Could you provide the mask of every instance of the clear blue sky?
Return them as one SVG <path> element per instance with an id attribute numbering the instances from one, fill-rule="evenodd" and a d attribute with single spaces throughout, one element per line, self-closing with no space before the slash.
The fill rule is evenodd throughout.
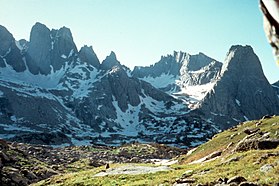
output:
<path id="1" fill-rule="evenodd" d="M 271 48 L 266 40 L 262 26 L 262 16 L 258 6 L 258 0 L 0 0 L 0 24 L 6 27 L 14 36 L 17 40 L 24 38 L 28 40 L 30 31 L 35 22 L 40 22 L 45 24 L 50 28 L 58 28 L 65 26 L 70 28 L 78 48 L 86 44 L 92 46 L 100 60 L 103 60 L 111 51 L 115 51 L 118 58 L 121 63 L 131 68 L 136 65 L 140 66 L 144 66 L 152 64 L 158 61 L 161 55 L 172 54 L 174 50 L 187 52 L 191 54 L 202 52 L 215 59 L 223 62 L 226 54 L 231 45 L 236 44 L 251 45 L 261 61 L 265 74 L 271 83 L 279 80 L 279 68 L 274 61 Z"/>

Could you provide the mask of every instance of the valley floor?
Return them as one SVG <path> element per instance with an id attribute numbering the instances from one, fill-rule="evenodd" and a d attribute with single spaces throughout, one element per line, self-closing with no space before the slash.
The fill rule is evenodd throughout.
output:
<path id="1" fill-rule="evenodd" d="M 165 185 L 275 185 L 279 183 L 279 116 L 272 117 L 266 117 L 260 120 L 242 123 L 237 126 L 216 135 L 209 141 L 190 151 L 158 144 L 129 144 L 119 147 L 93 146 L 68 147 L 60 148 L 53 148 L 45 146 L 38 146 L 0 141 L 1 154 L 0 152 L 1 182 L 2 185 L 26 185 L 30 184 L 34 186 L 49 185 Z"/>

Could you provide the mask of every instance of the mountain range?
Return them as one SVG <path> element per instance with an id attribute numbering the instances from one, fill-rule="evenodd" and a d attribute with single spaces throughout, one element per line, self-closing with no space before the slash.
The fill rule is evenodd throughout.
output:
<path id="1" fill-rule="evenodd" d="M 226 55 L 224 62 L 220 62 L 202 53 L 192 55 L 185 52 L 175 52 L 171 55 L 163 56 L 156 64 L 146 67 L 137 66 L 132 70 L 120 63 L 115 53 L 111 52 L 104 61 L 100 62 L 92 47 L 84 45 L 79 51 L 74 42 L 70 29 L 65 27 L 51 30 L 41 23 L 36 23 L 32 28 L 29 41 L 23 39 L 16 42 L 13 36 L 4 26 L 0 26 L 0 137 L 8 140 L 38 144 L 44 144 L 56 146 L 92 144 L 118 145 L 135 141 L 163 143 L 181 147 L 193 147 L 206 141 L 219 131 L 249 120 L 258 119 L 265 115 L 279 114 L 279 82 L 270 85 L 263 72 L 260 61 L 251 46 L 244 46 L 236 45 L 231 47 Z"/>

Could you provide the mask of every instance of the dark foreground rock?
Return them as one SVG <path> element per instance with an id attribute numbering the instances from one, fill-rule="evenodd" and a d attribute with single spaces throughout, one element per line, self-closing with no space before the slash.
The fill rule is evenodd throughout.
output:
<path id="1" fill-rule="evenodd" d="M 211 186 L 259 186 L 257 183 L 249 182 L 242 176 L 234 176 L 229 179 L 227 178 L 219 178 L 218 180 L 205 184 L 197 184 L 195 179 L 191 178 L 185 178 L 183 177 L 179 179 L 177 179 L 174 185 L 175 186 Z"/>

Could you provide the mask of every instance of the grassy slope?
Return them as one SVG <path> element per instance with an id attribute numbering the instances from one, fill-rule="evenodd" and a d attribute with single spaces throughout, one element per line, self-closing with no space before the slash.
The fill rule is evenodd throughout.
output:
<path id="1" fill-rule="evenodd" d="M 119 175 L 100 177 L 93 177 L 97 172 L 104 171 L 104 167 L 103 167 L 55 176 L 35 184 L 33 186 L 44 185 L 157 185 L 161 184 L 166 185 L 172 185 L 176 179 L 181 177 L 185 171 L 193 170 L 189 177 L 196 179 L 196 183 L 208 183 L 216 180 L 219 178 L 229 178 L 238 175 L 244 176 L 248 181 L 271 185 L 275 183 L 279 183 L 279 156 L 272 156 L 265 158 L 263 157 L 269 153 L 275 153 L 279 152 L 279 148 L 270 150 L 250 150 L 250 151 L 234 153 L 233 150 L 236 144 L 247 135 L 242 131 L 246 128 L 256 128 L 256 123 L 260 123 L 258 126 L 262 132 L 270 132 L 270 138 L 279 138 L 279 117 L 273 117 L 273 118 L 243 123 L 234 128 L 225 131 L 213 137 L 213 139 L 197 148 L 192 154 L 179 157 L 179 161 L 180 163 L 172 165 L 173 170 L 166 172 L 160 172 L 152 174 L 134 175 Z M 222 153 L 221 157 L 209 162 L 196 164 L 188 164 L 206 156 L 220 149 Z M 260 171 L 260 167 L 266 164 L 273 164 L 274 168 L 270 172 L 266 173 Z M 227 162 L 231 158 L 239 159 L 235 161 Z M 115 164 L 111 167 L 124 166 L 120 164 Z M 154 166 L 151 164 L 146 164 L 146 166 Z"/>

